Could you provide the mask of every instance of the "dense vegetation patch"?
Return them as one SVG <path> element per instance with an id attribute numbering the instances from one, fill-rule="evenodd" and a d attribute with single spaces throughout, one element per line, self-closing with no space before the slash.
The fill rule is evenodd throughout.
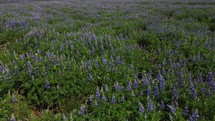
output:
<path id="1" fill-rule="evenodd" d="M 121 1 L 64 1 L 32 1 L 12 3 L 4 3 L 0 4 L 0 92 L 0 120 L 42 120 L 46 121 L 73 120 L 183 120 L 181 121 L 189 120 L 193 121 L 202 120 L 215 120 L 215 102 L 214 104 L 215 96 L 215 65 L 214 60 L 215 50 L 215 45 L 214 41 L 215 37 L 214 29 L 215 21 L 214 16 L 215 10 L 214 4 L 206 2 L 186 2 L 181 1 L 171 2 L 146 2 L 138 1 L 134 2 L 129 0 Z"/>

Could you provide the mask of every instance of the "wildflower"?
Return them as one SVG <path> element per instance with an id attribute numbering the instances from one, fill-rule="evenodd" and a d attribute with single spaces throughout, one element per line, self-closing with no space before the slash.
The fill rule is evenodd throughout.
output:
<path id="1" fill-rule="evenodd" d="M 95 62 L 95 65 L 98 69 L 99 65 L 99 64 L 96 60 Z"/>
<path id="2" fill-rule="evenodd" d="M 143 91 L 140 91 L 140 96 L 143 96 Z"/>
<path id="3" fill-rule="evenodd" d="M 2 75 L 0 75 L 0 83 L 3 79 L 2 78 Z"/>
<path id="4" fill-rule="evenodd" d="M 190 88 L 191 97 L 194 99 L 197 97 L 197 92 L 195 87 L 193 83 L 191 83 Z"/>
<path id="5" fill-rule="evenodd" d="M 159 81 L 159 84 L 161 91 L 164 91 L 165 83 L 165 79 L 164 78 L 160 73 L 160 71 L 157 77 Z"/>
<path id="6" fill-rule="evenodd" d="M 27 62 L 27 67 L 30 74 L 32 73 L 33 66 L 32 65 L 30 61 Z"/>
<path id="7" fill-rule="evenodd" d="M 161 110 L 164 110 L 165 109 L 165 105 L 162 99 L 160 106 Z"/>
<path id="8" fill-rule="evenodd" d="M 126 101 L 125 100 L 124 94 L 123 96 L 122 94 L 121 101 L 122 102 Z"/>
<path id="9" fill-rule="evenodd" d="M 16 95 L 12 94 L 12 103 L 17 103 L 18 101 L 18 99 L 14 96 Z"/>
<path id="10" fill-rule="evenodd" d="M 139 104 L 139 112 L 143 113 L 145 109 L 144 108 L 142 103 L 140 101 Z"/>
<path id="11" fill-rule="evenodd" d="M 172 65 L 172 60 L 173 59 L 169 58 L 169 64 Z"/>
<path id="12" fill-rule="evenodd" d="M 209 82 L 213 81 L 213 76 L 212 72 L 211 72 L 207 74 L 206 77 L 207 82 Z"/>
<path id="13" fill-rule="evenodd" d="M 14 114 L 12 113 L 10 120 L 11 121 L 16 121 Z"/>
<path id="14" fill-rule="evenodd" d="M 118 71 L 118 69 L 116 67 L 114 70 L 114 73 L 117 73 Z"/>
<path id="15" fill-rule="evenodd" d="M 164 68 L 162 68 L 162 74 L 165 74 L 166 72 Z"/>
<path id="16" fill-rule="evenodd" d="M 174 84 L 173 88 L 173 92 L 172 90 L 173 95 L 173 99 L 176 99 L 177 100 L 179 96 L 178 95 L 177 88 Z"/>
<path id="17" fill-rule="evenodd" d="M 85 110 L 83 106 L 82 105 L 79 111 L 79 115 L 84 115 L 85 114 Z"/>
<path id="18" fill-rule="evenodd" d="M 117 56 L 116 61 L 117 64 L 121 64 L 120 57 L 121 56 Z"/>
<path id="19" fill-rule="evenodd" d="M 108 85 L 105 85 L 105 88 L 104 88 L 107 93 L 108 91 Z"/>
<path id="20" fill-rule="evenodd" d="M 185 106 L 185 108 L 183 110 L 183 114 L 184 116 L 188 116 L 188 113 L 189 111 L 187 106 Z"/>
<path id="21" fill-rule="evenodd" d="M 115 97 L 114 94 L 113 94 L 111 102 L 112 104 L 116 104 L 117 102 Z"/>
<path id="22" fill-rule="evenodd" d="M 14 75 L 18 75 L 19 70 L 17 66 L 16 66 L 14 70 Z"/>
<path id="23" fill-rule="evenodd" d="M 166 59 L 165 57 L 162 63 L 162 66 L 165 66 L 166 64 Z"/>
<path id="24" fill-rule="evenodd" d="M 195 109 L 195 112 L 191 115 L 190 120 L 191 121 L 198 121 L 199 116 L 198 111 L 198 109 Z"/>
<path id="25" fill-rule="evenodd" d="M 98 86 L 97 85 L 96 96 L 98 98 L 100 98 L 100 91 Z"/>
<path id="26" fill-rule="evenodd" d="M 48 89 L 50 89 L 50 84 L 47 79 L 45 83 L 45 88 Z"/>
<path id="27" fill-rule="evenodd" d="M 129 83 L 127 87 L 127 90 L 130 91 L 132 90 L 131 84 Z"/>
<path id="28" fill-rule="evenodd" d="M 135 95 L 132 89 L 131 94 L 132 95 L 130 96 L 135 97 Z"/>
<path id="29" fill-rule="evenodd" d="M 175 113 L 176 111 L 176 107 L 175 109 L 174 105 L 167 105 L 170 109 L 171 114 L 172 113 Z"/>
<path id="30" fill-rule="evenodd" d="M 151 112 L 154 110 L 154 103 L 150 100 L 149 102 L 148 100 L 147 109 L 150 113 Z"/>
<path id="31" fill-rule="evenodd" d="M 118 82 L 117 81 L 114 85 L 115 89 L 118 91 L 122 90 L 121 89 L 121 87 L 120 87 Z"/>
<path id="32" fill-rule="evenodd" d="M 93 75 L 89 74 L 88 79 L 90 81 L 92 81 L 92 76 Z"/>
<path id="33" fill-rule="evenodd" d="M 159 94 L 159 89 L 157 85 L 154 87 L 154 96 L 157 98 Z"/>
<path id="34" fill-rule="evenodd" d="M 103 57 L 102 58 L 102 62 L 103 64 L 107 64 L 107 60 Z"/>
<path id="35" fill-rule="evenodd" d="M 146 76 L 142 76 L 142 82 L 144 85 L 149 86 L 150 84 L 150 83 Z"/>
<path id="36" fill-rule="evenodd" d="M 134 83 L 134 87 L 138 88 L 137 87 L 139 86 L 139 84 L 135 78 Z"/>
<path id="37" fill-rule="evenodd" d="M 146 91 L 147 95 L 150 95 L 151 93 L 151 88 L 149 86 Z"/>
<path id="38" fill-rule="evenodd" d="M 104 101 L 104 103 L 107 99 L 105 95 L 103 93 L 102 97 L 102 101 Z"/>

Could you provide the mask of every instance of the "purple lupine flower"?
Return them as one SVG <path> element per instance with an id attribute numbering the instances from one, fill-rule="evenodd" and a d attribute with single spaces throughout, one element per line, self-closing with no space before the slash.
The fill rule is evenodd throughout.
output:
<path id="1" fill-rule="evenodd" d="M 88 60 L 87 64 L 89 69 L 90 68 L 91 68 L 92 65 L 90 60 Z"/>
<path id="2" fill-rule="evenodd" d="M 157 85 L 155 85 L 154 90 L 154 96 L 157 98 L 159 95 L 159 89 Z"/>
<path id="3" fill-rule="evenodd" d="M 164 68 L 162 68 L 162 74 L 165 74 L 166 72 Z"/>
<path id="4" fill-rule="evenodd" d="M 108 85 L 104 85 L 106 86 L 104 88 L 107 93 L 108 91 Z"/>
<path id="5" fill-rule="evenodd" d="M 101 96 L 100 91 L 98 85 L 97 87 L 96 94 L 96 98 L 100 98 L 100 94 Z"/>
<path id="6" fill-rule="evenodd" d="M 117 81 L 114 85 L 115 89 L 118 91 L 122 90 L 121 89 L 121 87 L 120 87 L 118 82 Z"/>
<path id="7" fill-rule="evenodd" d="M 165 110 L 165 105 L 163 101 L 163 99 L 160 104 L 160 108 L 161 110 Z"/>
<path id="8" fill-rule="evenodd" d="M 155 107 L 154 108 L 154 103 L 150 100 L 149 102 L 148 100 L 147 109 L 150 113 L 151 112 L 153 111 Z"/>
<path id="9" fill-rule="evenodd" d="M 162 63 L 162 66 L 165 66 L 166 64 L 166 59 L 165 57 Z"/>
<path id="10" fill-rule="evenodd" d="M 64 49 L 64 44 L 62 44 L 60 48 L 60 52 L 62 52 Z"/>
<path id="11" fill-rule="evenodd" d="M 198 121 L 199 118 L 198 109 L 195 109 L 195 112 L 191 115 L 190 120 L 191 121 Z"/>
<path id="12" fill-rule="evenodd" d="M 143 113 L 145 109 L 144 108 L 143 104 L 140 102 L 139 103 L 139 112 L 142 113 Z"/>
<path id="13" fill-rule="evenodd" d="M 136 87 L 136 89 L 139 85 L 138 81 L 135 79 L 134 82 L 134 87 Z"/>
<path id="14" fill-rule="evenodd" d="M 192 79 L 191 75 L 192 74 L 188 73 L 187 78 L 187 79 L 191 84 Z"/>
<path id="15" fill-rule="evenodd" d="M 2 78 L 2 75 L 0 75 L 0 83 L 3 79 Z"/>
<path id="16" fill-rule="evenodd" d="M 14 114 L 13 112 L 10 119 L 10 121 L 16 121 Z"/>
<path id="17" fill-rule="evenodd" d="M 150 83 L 146 76 L 142 76 L 142 82 L 144 85 L 149 86 L 150 84 Z"/>
<path id="18" fill-rule="evenodd" d="M 173 94 L 173 98 L 172 96 L 173 100 L 175 100 L 173 99 L 177 100 L 179 96 L 178 95 L 177 88 L 174 84 L 172 92 Z"/>
<path id="19" fill-rule="evenodd" d="M 190 93 L 192 98 L 195 99 L 197 96 L 197 92 L 194 84 L 192 82 L 190 85 Z"/>
<path id="20" fill-rule="evenodd" d="M 30 61 L 28 61 L 27 64 L 28 70 L 31 75 L 33 67 Z"/>
<path id="21" fill-rule="evenodd" d="M 116 67 L 114 70 L 114 73 L 117 73 L 118 71 L 118 69 Z"/>
<path id="22" fill-rule="evenodd" d="M 126 101 L 125 100 L 124 94 L 123 96 L 122 94 L 121 101 L 122 102 Z"/>
<path id="23" fill-rule="evenodd" d="M 117 64 L 121 64 L 120 56 L 117 56 L 116 61 Z"/>
<path id="24" fill-rule="evenodd" d="M 200 83 L 204 82 L 203 81 L 202 76 L 202 74 L 199 74 L 197 78 L 197 82 Z"/>
<path id="25" fill-rule="evenodd" d="M 113 94 L 111 102 L 112 104 L 116 104 L 117 102 L 115 97 L 114 94 Z"/>
<path id="26" fill-rule="evenodd" d="M 209 97 L 211 96 L 211 92 L 209 88 L 206 93 L 206 96 Z"/>
<path id="27" fill-rule="evenodd" d="M 165 79 L 164 78 L 160 73 L 160 71 L 157 77 L 159 81 L 160 90 L 163 91 L 164 91 L 165 83 Z"/>
<path id="28" fill-rule="evenodd" d="M 142 90 L 141 92 L 140 90 L 140 96 L 143 96 L 144 95 Z"/>
<path id="29" fill-rule="evenodd" d="M 104 103 L 107 99 L 105 95 L 103 93 L 102 97 L 102 101 L 104 101 Z"/>
<path id="30" fill-rule="evenodd" d="M 149 86 L 146 91 L 146 94 L 149 95 L 151 94 L 151 88 Z"/>
<path id="31" fill-rule="evenodd" d="M 183 114 L 184 116 L 188 116 L 189 111 L 187 106 L 185 106 L 185 108 L 183 110 Z"/>
<path id="32" fill-rule="evenodd" d="M 92 76 L 93 75 L 89 74 L 88 79 L 90 81 L 92 81 Z"/>
<path id="33" fill-rule="evenodd" d="M 132 95 L 130 96 L 135 97 L 135 95 L 132 89 L 131 94 Z"/>
<path id="34" fill-rule="evenodd" d="M 172 65 L 172 60 L 173 59 L 169 58 L 169 64 Z"/>
<path id="35" fill-rule="evenodd" d="M 45 88 L 48 89 L 50 89 L 50 84 L 48 80 L 46 80 L 45 84 Z"/>
<path id="36" fill-rule="evenodd" d="M 1 73 L 4 69 L 4 67 L 2 66 L 0 66 L 0 71 Z"/>
<path id="37" fill-rule="evenodd" d="M 103 64 L 107 64 L 107 60 L 103 57 L 102 58 L 102 62 Z"/>
<path id="38" fill-rule="evenodd" d="M 6 72 L 6 79 L 7 81 L 11 81 L 11 74 L 8 72 Z"/>
<path id="39" fill-rule="evenodd" d="M 14 75 L 18 75 L 19 71 L 19 68 L 16 66 L 14 70 Z"/>
<path id="40" fill-rule="evenodd" d="M 175 113 L 176 111 L 176 107 L 175 109 L 174 105 L 167 105 L 170 109 L 171 114 L 172 113 Z"/>
<path id="41" fill-rule="evenodd" d="M 131 91 L 132 89 L 130 81 L 127 87 L 127 91 Z"/>
<path id="42" fill-rule="evenodd" d="M 134 67 L 133 64 L 130 64 L 130 69 L 134 71 Z"/>
<path id="43" fill-rule="evenodd" d="M 37 53 L 40 57 L 41 53 L 41 52 L 38 48 Z"/>
<path id="44" fill-rule="evenodd" d="M 109 57 L 111 58 L 110 59 L 113 63 L 114 60 L 112 55 Z"/>
<path id="45" fill-rule="evenodd" d="M 211 82 L 213 80 L 213 76 L 212 72 L 209 72 L 206 76 L 206 80 L 207 82 Z"/>
<path id="46" fill-rule="evenodd" d="M 85 110 L 83 106 L 82 105 L 79 111 L 79 115 L 84 115 L 85 114 Z"/>
<path id="47" fill-rule="evenodd" d="M 95 65 L 98 69 L 99 65 L 98 61 L 95 61 Z"/>
<path id="48" fill-rule="evenodd" d="M 12 94 L 12 103 L 17 103 L 18 101 L 18 100 L 14 94 Z"/>

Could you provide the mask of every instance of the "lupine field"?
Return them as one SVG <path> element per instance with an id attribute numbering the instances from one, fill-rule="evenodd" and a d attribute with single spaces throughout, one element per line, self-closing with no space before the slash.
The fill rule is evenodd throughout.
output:
<path id="1" fill-rule="evenodd" d="M 0 0 L 0 121 L 96 121 L 215 121 L 215 0 L 209 0 L 100 0 Z"/>

